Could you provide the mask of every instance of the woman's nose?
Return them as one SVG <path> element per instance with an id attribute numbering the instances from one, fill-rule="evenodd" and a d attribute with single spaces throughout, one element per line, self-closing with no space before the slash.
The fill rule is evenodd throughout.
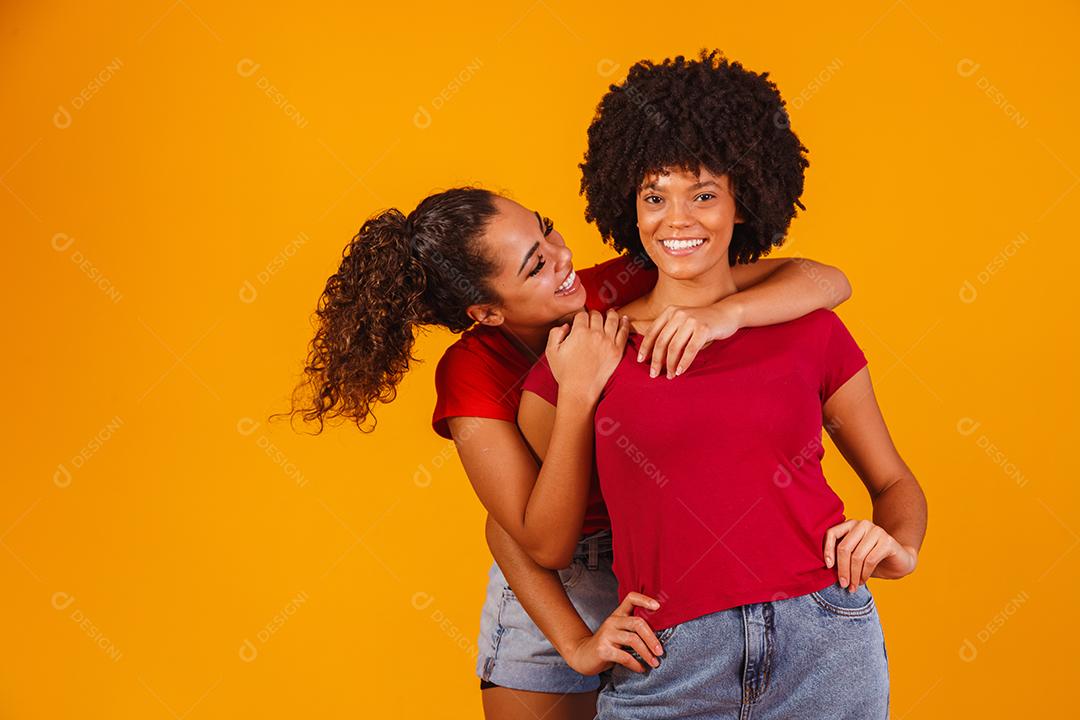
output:
<path id="1" fill-rule="evenodd" d="M 664 219 L 667 225 L 674 229 L 678 229 L 687 227 L 693 224 L 693 219 L 689 208 L 686 203 L 676 201 L 668 204 L 667 212 Z"/>
<path id="2" fill-rule="evenodd" d="M 564 267 L 572 262 L 572 252 L 569 247 L 564 244 L 559 244 L 556 251 L 559 265 Z"/>

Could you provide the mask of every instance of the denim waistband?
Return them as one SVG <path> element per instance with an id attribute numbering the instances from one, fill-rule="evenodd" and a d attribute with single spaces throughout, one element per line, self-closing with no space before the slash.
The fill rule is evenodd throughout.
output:
<path id="1" fill-rule="evenodd" d="M 596 570 L 599 566 L 599 559 L 606 556 L 609 563 L 612 552 L 612 538 L 610 530 L 602 530 L 580 540 L 575 548 L 574 560 L 583 560 L 589 570 Z"/>

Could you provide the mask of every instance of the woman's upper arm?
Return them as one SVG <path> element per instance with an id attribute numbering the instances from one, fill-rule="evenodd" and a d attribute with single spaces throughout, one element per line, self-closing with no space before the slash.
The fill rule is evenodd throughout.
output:
<path id="1" fill-rule="evenodd" d="M 732 279 L 738 292 L 761 282 L 785 264 L 791 262 L 791 258 L 761 258 L 751 263 L 737 263 L 731 266 Z"/>
<path id="2" fill-rule="evenodd" d="M 752 263 L 732 265 L 732 278 L 739 292 L 759 284 L 770 278 L 782 268 L 786 274 L 796 272 L 810 281 L 809 287 L 812 291 L 819 292 L 823 291 L 822 307 L 835 308 L 850 298 L 852 294 L 852 287 L 845 273 L 838 268 L 806 258 L 797 257 L 793 258 L 762 258 Z"/>
<path id="3" fill-rule="evenodd" d="M 549 445 L 554 425 L 556 408 L 540 396 L 528 391 L 524 391 L 519 405 L 518 416 L 518 425 L 526 441 L 539 462 L 543 461 Z"/>
<path id="4" fill-rule="evenodd" d="M 452 417 L 447 420 L 461 461 L 469 480 L 481 502 L 493 518 L 527 551 L 533 551 L 522 532 L 524 511 L 538 475 L 538 465 L 516 425 L 508 421 L 473 417 Z"/>
<path id="5" fill-rule="evenodd" d="M 841 453 L 866 486 L 872 497 L 877 495 L 898 479 L 911 473 L 892 441 L 874 393 L 868 366 L 864 366 L 827 398 L 823 406 L 823 424 Z"/>

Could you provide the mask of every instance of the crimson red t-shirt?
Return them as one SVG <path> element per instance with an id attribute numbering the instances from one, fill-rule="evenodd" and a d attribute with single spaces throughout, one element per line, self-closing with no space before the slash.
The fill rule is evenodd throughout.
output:
<path id="1" fill-rule="evenodd" d="M 824 567 L 823 542 L 826 529 L 845 520 L 843 502 L 830 488 L 822 472 L 822 405 L 868 361 L 837 314 L 821 308 L 795 320 L 769 326 L 744 328 L 703 348 L 687 371 L 673 379 L 649 377 L 649 363 L 635 361 L 643 335 L 632 332 L 623 358 L 604 389 L 595 416 L 597 471 L 610 516 L 620 600 L 633 590 L 658 599 L 659 611 L 633 610 L 658 630 L 726 608 L 809 593 L 836 582 L 835 571 Z M 523 387 L 555 405 L 558 387 L 545 358 L 540 358 Z"/>
<path id="2" fill-rule="evenodd" d="M 452 417 L 475 417 L 502 420 L 516 424 L 523 380 L 537 359 L 514 344 L 499 329 L 484 325 L 478 325 L 464 333 L 444 354 L 437 366 L 435 376 L 437 399 L 432 421 L 434 430 L 443 437 L 453 439 L 446 419 Z M 586 293 L 585 307 L 603 312 L 612 307 L 620 307 L 643 295 L 655 286 L 657 275 L 656 268 L 647 268 L 640 260 L 624 255 L 576 272 Z M 582 533 L 587 535 L 609 527 L 608 517 L 597 481 L 594 477 Z"/>

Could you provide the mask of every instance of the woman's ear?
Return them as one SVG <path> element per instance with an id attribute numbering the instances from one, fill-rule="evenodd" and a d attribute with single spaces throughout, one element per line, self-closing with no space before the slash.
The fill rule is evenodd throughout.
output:
<path id="1" fill-rule="evenodd" d="M 494 327 L 500 325 L 504 322 L 504 316 L 498 308 L 490 304 L 476 304 L 468 307 L 466 312 L 469 317 L 478 323 Z"/>

